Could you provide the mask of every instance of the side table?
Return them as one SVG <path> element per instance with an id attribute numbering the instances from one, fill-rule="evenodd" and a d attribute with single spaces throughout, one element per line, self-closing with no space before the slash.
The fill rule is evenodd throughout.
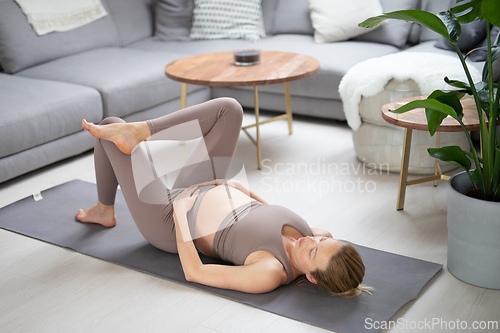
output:
<path id="1" fill-rule="evenodd" d="M 235 66 L 233 52 L 223 52 L 203 54 L 180 59 L 168 64 L 165 68 L 166 75 L 173 80 L 181 82 L 181 108 L 186 108 L 187 92 L 187 84 L 193 84 L 206 86 L 219 87 L 254 86 L 255 112 L 256 123 L 241 128 L 257 147 L 257 154 L 258 168 L 261 169 L 261 146 L 259 126 L 263 124 L 283 119 L 288 121 L 289 134 L 292 134 L 292 117 L 289 82 L 311 76 L 319 71 L 319 61 L 315 58 L 304 55 L 286 52 L 262 51 L 260 64 L 251 66 Z M 286 113 L 282 115 L 263 121 L 259 121 L 259 109 L 258 86 L 279 83 L 284 83 Z M 251 136 L 246 129 L 256 127 L 256 140 Z"/>
<path id="2" fill-rule="evenodd" d="M 451 177 L 442 174 L 436 158 L 434 176 L 424 177 L 408 181 L 408 169 L 412 136 L 412 130 L 428 131 L 425 109 L 421 108 L 415 109 L 405 113 L 397 114 L 389 111 L 394 110 L 414 100 L 422 100 L 427 98 L 427 96 L 417 96 L 400 99 L 384 105 L 382 108 L 382 116 L 387 122 L 397 126 L 405 128 L 399 187 L 396 210 L 403 210 L 407 186 L 423 183 L 423 182 L 434 181 L 434 185 L 437 186 L 437 180 L 447 180 Z M 464 97 L 461 101 L 464 115 L 462 120 L 465 126 L 468 131 L 474 131 L 479 129 L 479 121 L 475 103 L 473 97 Z M 437 140 L 436 147 L 439 148 L 440 132 L 459 132 L 463 131 L 461 125 L 454 119 L 448 116 L 437 129 Z"/>

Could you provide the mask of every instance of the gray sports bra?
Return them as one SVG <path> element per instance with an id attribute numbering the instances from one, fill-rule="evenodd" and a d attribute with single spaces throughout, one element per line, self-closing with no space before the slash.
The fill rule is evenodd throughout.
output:
<path id="1" fill-rule="evenodd" d="M 314 236 L 307 222 L 298 215 L 285 207 L 274 205 L 265 205 L 257 201 L 252 202 L 236 208 L 223 219 L 214 237 L 213 249 L 219 258 L 235 265 L 243 265 L 246 259 L 251 253 L 262 250 L 270 252 L 281 262 L 288 276 L 287 285 L 293 280 L 293 272 L 283 244 L 282 233 L 283 226 L 288 225 L 296 229 L 304 236 Z M 199 187 L 200 193 L 193 206 L 187 215 L 188 222 L 191 234 L 194 238 L 196 219 L 200 204 L 205 194 L 216 185 Z"/>
<path id="2" fill-rule="evenodd" d="M 281 263 L 285 269 L 288 277 L 286 284 L 289 284 L 293 278 L 293 272 L 284 247 L 282 237 L 282 232 L 283 226 L 288 225 L 296 229 L 304 236 L 314 236 L 306 221 L 295 213 L 285 207 L 274 205 L 267 205 L 254 201 L 249 204 L 244 205 L 237 208 L 224 219 L 214 237 L 213 250 L 222 260 L 238 265 L 243 265 L 248 255 L 256 251 L 263 250 L 267 251 L 274 255 Z"/>

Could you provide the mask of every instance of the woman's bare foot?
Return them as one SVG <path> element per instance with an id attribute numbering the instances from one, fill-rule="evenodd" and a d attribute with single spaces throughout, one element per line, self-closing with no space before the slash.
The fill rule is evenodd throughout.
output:
<path id="1" fill-rule="evenodd" d="M 135 149 L 139 143 L 147 139 L 150 135 L 149 127 L 146 122 L 126 123 L 114 123 L 103 125 L 97 125 L 90 123 L 83 119 L 82 122 L 82 127 L 95 137 L 104 139 L 113 142 L 119 149 L 121 151 L 126 154 L 131 154 Z"/>
<path id="2" fill-rule="evenodd" d="M 100 224 L 106 227 L 114 227 L 117 223 L 117 221 L 114 209 L 114 205 L 105 205 L 99 202 L 91 208 L 85 210 L 81 209 L 78 212 L 75 217 L 78 221 L 86 223 L 95 223 Z"/>

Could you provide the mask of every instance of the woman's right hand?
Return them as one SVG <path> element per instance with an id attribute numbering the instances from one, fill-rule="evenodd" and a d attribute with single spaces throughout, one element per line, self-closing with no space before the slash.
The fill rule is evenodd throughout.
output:
<path id="1" fill-rule="evenodd" d="M 198 189 L 199 185 L 193 185 L 181 192 L 175 199 L 173 203 L 174 208 L 174 212 L 182 214 L 189 212 L 192 208 L 194 204 L 196 199 L 200 193 L 200 190 Z"/>

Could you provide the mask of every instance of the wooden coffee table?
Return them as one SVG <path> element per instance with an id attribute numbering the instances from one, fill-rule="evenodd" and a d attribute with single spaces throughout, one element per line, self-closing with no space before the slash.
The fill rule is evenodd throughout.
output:
<path id="1" fill-rule="evenodd" d="M 421 108 L 412 110 L 402 114 L 391 113 L 390 110 L 394 110 L 414 100 L 422 100 L 427 98 L 427 96 L 417 96 L 400 99 L 387 104 L 382 107 L 382 116 L 387 122 L 397 126 L 405 128 L 400 178 L 397 205 L 397 210 L 403 210 L 404 206 L 406 187 L 412 185 L 430 181 L 434 181 L 434 185 L 437 186 L 437 180 L 447 180 L 451 177 L 442 174 L 437 158 L 435 161 L 435 169 L 434 176 L 420 178 L 408 181 L 408 169 L 412 135 L 412 130 L 428 131 L 425 109 Z M 475 103 L 473 97 L 466 97 L 461 100 L 464 115 L 462 120 L 465 126 L 468 131 L 474 131 L 480 128 L 478 116 Z M 462 132 L 463 130 L 460 124 L 452 117 L 448 116 L 437 129 L 436 147 L 439 147 L 440 132 Z"/>
<path id="2" fill-rule="evenodd" d="M 260 125 L 283 119 L 288 119 L 289 134 L 292 134 L 292 117 L 289 82 L 297 80 L 311 76 L 319 71 L 319 61 L 314 58 L 304 55 L 286 52 L 262 51 L 260 64 L 251 66 L 235 66 L 233 52 L 223 52 L 203 54 L 180 59 L 168 64 L 165 68 L 166 75 L 173 80 L 181 82 L 181 108 L 185 108 L 187 99 L 187 84 L 191 84 L 216 87 L 254 86 L 255 112 L 256 123 L 241 128 L 257 147 L 258 168 L 261 169 L 261 147 L 259 127 Z M 258 86 L 283 83 L 286 109 L 285 114 L 263 121 L 259 121 L 259 111 Z M 256 140 L 251 136 L 246 129 L 256 127 Z"/>

